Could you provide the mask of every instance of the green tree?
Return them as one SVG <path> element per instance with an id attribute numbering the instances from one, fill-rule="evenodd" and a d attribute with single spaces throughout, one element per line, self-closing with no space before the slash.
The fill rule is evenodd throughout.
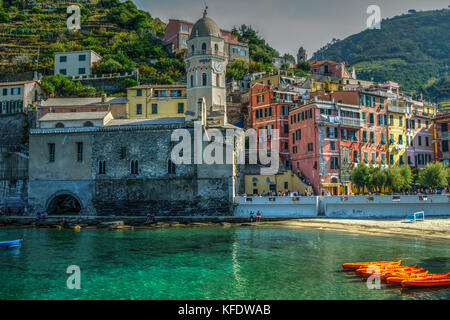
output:
<path id="1" fill-rule="evenodd" d="M 280 66 L 280 70 L 288 70 L 290 69 L 290 65 L 288 63 L 284 63 Z"/>
<path id="2" fill-rule="evenodd" d="M 93 64 L 93 65 L 92 69 L 95 74 L 109 74 L 118 73 L 122 71 L 123 67 L 121 63 L 112 58 L 106 58 L 108 59 L 103 59 Z"/>
<path id="3" fill-rule="evenodd" d="M 400 167 L 400 172 L 403 178 L 403 189 L 411 189 L 411 185 L 413 181 L 413 176 L 412 171 L 410 166 L 406 165 Z"/>
<path id="4" fill-rule="evenodd" d="M 242 80 L 247 73 L 248 73 L 248 69 L 244 62 L 244 61 L 239 60 L 235 60 L 228 68 L 227 66 L 227 79 L 232 80 L 230 79 L 238 80 Z"/>
<path id="5" fill-rule="evenodd" d="M 298 64 L 297 68 L 306 72 L 306 73 L 310 72 L 312 67 L 311 64 L 306 61 L 303 61 L 299 64 Z"/>
<path id="6" fill-rule="evenodd" d="M 354 185 L 358 188 L 359 192 L 360 193 L 361 193 L 361 189 L 364 193 L 364 189 L 369 183 L 369 169 L 365 163 L 361 162 L 362 163 L 359 163 L 357 167 L 352 170 L 350 174 L 350 179 L 353 185 Z"/>
<path id="7" fill-rule="evenodd" d="M 121 80 L 119 83 L 118 83 L 116 88 L 116 92 L 126 92 L 126 89 L 132 87 L 137 86 L 138 84 L 138 82 L 136 80 L 129 78 Z"/>
<path id="8" fill-rule="evenodd" d="M 410 189 L 413 178 L 412 172 L 410 167 L 406 165 L 399 167 L 390 167 L 387 174 L 387 185 L 394 191 L 398 192 L 404 189 Z"/>
<path id="9" fill-rule="evenodd" d="M 449 185 L 448 177 L 449 171 L 443 167 L 442 163 L 438 162 L 436 163 L 428 163 L 425 169 L 420 173 L 419 178 L 421 185 L 430 187 L 435 188 L 443 188 Z"/>
<path id="10" fill-rule="evenodd" d="M 378 165 L 377 167 L 373 167 L 370 177 L 371 178 L 371 182 L 372 190 L 377 190 L 381 192 L 382 190 L 387 184 L 388 179 L 386 171 L 383 169 Z"/>
<path id="11" fill-rule="evenodd" d="M 6 12 L 1 8 L 0 9 L 0 23 L 6 23 L 10 22 L 10 18 L 8 13 Z"/>
<path id="12" fill-rule="evenodd" d="M 43 77 L 41 87 L 45 94 L 51 97 L 64 96 L 68 97 L 72 96 L 90 96 L 95 95 L 96 91 L 93 87 L 84 86 L 78 81 L 73 81 L 68 77 L 61 74 L 56 75 Z"/>

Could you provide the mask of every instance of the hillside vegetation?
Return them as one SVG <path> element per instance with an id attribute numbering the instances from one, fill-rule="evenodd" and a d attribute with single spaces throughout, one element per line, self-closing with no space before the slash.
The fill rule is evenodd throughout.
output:
<path id="1" fill-rule="evenodd" d="M 53 74 L 54 65 L 53 60 L 55 52 L 78 50 L 93 50 L 103 57 L 103 61 L 95 66 L 94 71 L 99 74 L 104 73 L 116 73 L 132 71 L 135 67 L 140 69 L 140 80 L 144 83 L 171 83 L 180 81 L 184 78 L 185 67 L 184 63 L 180 57 L 173 56 L 163 43 L 161 37 L 164 31 L 165 25 L 161 20 L 153 18 L 149 13 L 139 10 L 132 1 L 121 2 L 117 0 L 79 1 L 75 0 L 65 2 L 61 4 L 48 0 L 33 1 L 13 0 L 0 0 L 0 53 L 0 73 L 4 74 L 38 70 L 45 75 Z M 66 21 L 69 15 L 65 12 L 72 3 L 81 7 L 82 22 L 80 32 L 71 33 L 67 29 Z"/>
<path id="2" fill-rule="evenodd" d="M 382 20 L 381 29 L 367 30 L 340 40 L 335 39 L 315 53 L 311 59 L 316 60 L 321 60 L 325 59 L 343 61 L 356 68 L 359 78 L 367 80 L 382 81 L 390 80 L 399 82 L 404 89 L 414 94 L 423 93 L 440 101 L 450 98 L 450 77 L 449 73 L 450 57 L 450 9 L 419 12 L 412 10 L 407 14 Z"/>

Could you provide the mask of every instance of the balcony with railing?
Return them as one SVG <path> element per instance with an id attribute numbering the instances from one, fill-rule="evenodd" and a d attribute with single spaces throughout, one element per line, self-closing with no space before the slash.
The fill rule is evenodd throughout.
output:
<path id="1" fill-rule="evenodd" d="M 219 50 L 196 50 L 192 51 L 188 51 L 190 52 L 187 54 L 188 59 L 190 57 L 202 55 L 213 55 L 222 57 L 226 57 L 227 56 L 226 53 L 218 51 Z"/>
<path id="2" fill-rule="evenodd" d="M 342 126 L 359 127 L 363 127 L 364 125 L 364 124 L 363 120 L 356 118 L 340 117 L 340 123 Z"/>
<path id="3" fill-rule="evenodd" d="M 388 110 L 389 112 L 402 113 L 406 113 L 406 109 L 403 107 L 397 106 L 390 104 L 388 104 Z"/>

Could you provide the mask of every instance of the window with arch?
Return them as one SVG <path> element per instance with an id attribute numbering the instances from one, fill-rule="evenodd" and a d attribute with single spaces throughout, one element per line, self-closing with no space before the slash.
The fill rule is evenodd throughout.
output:
<path id="1" fill-rule="evenodd" d="M 208 74 L 204 73 L 202 75 L 202 86 L 207 86 L 207 75 Z"/>
<path id="2" fill-rule="evenodd" d="M 174 163 L 170 160 L 168 160 L 168 174 L 176 174 L 176 168 L 175 163 Z"/>
<path id="3" fill-rule="evenodd" d="M 216 87 L 220 87 L 220 74 L 216 74 Z"/>
<path id="4" fill-rule="evenodd" d="M 195 47 L 193 44 L 191 47 L 191 53 L 194 54 L 195 54 Z"/>
<path id="5" fill-rule="evenodd" d="M 64 128 L 65 126 L 63 123 L 59 122 L 55 125 L 55 128 Z"/>
<path id="6" fill-rule="evenodd" d="M 191 88 L 194 87 L 194 77 L 192 74 L 190 77 L 190 86 Z"/>
<path id="7" fill-rule="evenodd" d="M 215 44 L 214 48 L 215 46 L 215 53 L 217 54 L 219 52 L 219 48 L 218 44 Z"/>
<path id="8" fill-rule="evenodd" d="M 98 163 L 98 174 L 106 174 L 106 162 L 104 160 L 100 160 Z"/>
<path id="9" fill-rule="evenodd" d="M 131 174 L 138 174 L 139 170 L 139 167 L 138 160 L 132 160 L 131 163 Z"/>
<path id="10" fill-rule="evenodd" d="M 86 121 L 85 123 L 84 121 L 83 127 L 92 127 L 95 125 L 90 121 Z"/>
<path id="11" fill-rule="evenodd" d="M 207 48 L 207 44 L 206 43 L 202 43 L 202 52 L 205 53 L 206 53 Z"/>

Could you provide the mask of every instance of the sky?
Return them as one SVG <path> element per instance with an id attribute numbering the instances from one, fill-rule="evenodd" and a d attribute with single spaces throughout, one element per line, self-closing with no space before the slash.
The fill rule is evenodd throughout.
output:
<path id="1" fill-rule="evenodd" d="M 132 0 L 139 8 L 146 11 L 167 23 L 171 18 L 196 22 L 202 15 L 206 1 L 209 8 L 208 14 L 222 29 L 230 30 L 234 27 L 244 24 L 252 26 L 264 39 L 282 55 L 287 52 L 295 56 L 302 45 L 306 50 L 309 58 L 318 49 L 322 47 L 334 38 L 341 39 L 364 30 L 367 26 L 366 22 L 369 16 L 366 12 L 369 5 L 379 5 L 382 18 L 387 18 L 406 13 L 410 9 L 421 11 L 448 8 L 449 0 L 307 0 L 168 0 Z"/>

